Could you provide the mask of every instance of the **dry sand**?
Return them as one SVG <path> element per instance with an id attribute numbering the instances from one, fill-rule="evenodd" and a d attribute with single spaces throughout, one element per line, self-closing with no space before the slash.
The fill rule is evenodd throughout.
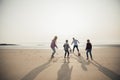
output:
<path id="1" fill-rule="evenodd" d="M 87 61 L 85 52 L 82 48 L 81 51 L 80 49 L 81 55 L 79 58 L 76 51 L 75 54 L 71 53 L 69 58 L 64 59 L 63 57 L 64 55 L 64 51 L 62 50 L 57 50 L 57 53 L 55 54 L 55 58 L 51 59 L 50 60 L 51 50 L 47 49 L 0 49 L 0 80 L 120 80 L 120 47 L 108 47 L 106 48 L 97 48 L 93 49 L 92 54 L 93 52 L 93 61 Z"/>

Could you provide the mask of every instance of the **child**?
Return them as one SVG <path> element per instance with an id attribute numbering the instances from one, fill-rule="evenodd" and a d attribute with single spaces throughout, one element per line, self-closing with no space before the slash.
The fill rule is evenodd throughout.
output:
<path id="1" fill-rule="evenodd" d="M 54 54 L 56 53 L 55 47 L 58 48 L 56 44 L 57 36 L 55 36 L 51 43 L 51 48 L 53 51 L 52 56 L 51 54 L 51 58 L 54 58 Z"/>
<path id="2" fill-rule="evenodd" d="M 86 51 L 87 61 L 89 59 L 88 52 L 90 54 L 91 60 L 93 60 L 91 50 L 92 52 L 92 43 L 91 45 L 89 38 L 87 41 L 86 47 Z"/>
<path id="3" fill-rule="evenodd" d="M 65 52 L 64 58 L 66 58 L 66 53 L 68 58 L 69 58 L 69 49 L 70 47 L 68 43 L 68 40 L 65 41 L 67 42 L 63 45 Z M 70 50 L 71 52 L 71 49 Z"/>

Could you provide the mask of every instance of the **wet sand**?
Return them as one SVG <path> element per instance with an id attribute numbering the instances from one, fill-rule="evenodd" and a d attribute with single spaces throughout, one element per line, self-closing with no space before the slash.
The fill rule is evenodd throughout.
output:
<path id="1" fill-rule="evenodd" d="M 81 57 L 77 56 L 77 52 L 73 53 L 70 53 L 70 58 L 64 58 L 64 51 L 62 50 L 57 50 L 57 54 L 56 52 L 55 57 L 56 58 L 50 59 L 51 53 L 52 51 L 48 49 L 0 49 L 0 80 L 120 80 L 120 47 L 108 47 L 104 48 L 94 48 L 92 52 L 94 60 L 86 60 L 86 55 L 84 49 L 80 49 Z"/>

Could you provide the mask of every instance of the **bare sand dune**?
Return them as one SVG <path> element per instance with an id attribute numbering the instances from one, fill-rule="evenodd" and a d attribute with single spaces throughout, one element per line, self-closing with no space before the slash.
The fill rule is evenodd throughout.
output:
<path id="1" fill-rule="evenodd" d="M 50 60 L 51 50 L 45 49 L 4 49 L 0 49 L 0 80 L 120 80 L 120 48 L 118 47 L 109 47 L 105 48 L 97 48 L 93 49 L 93 61 L 91 60 L 87 61 L 85 52 L 83 49 L 80 51 L 82 56 L 78 57 L 76 51 L 73 55 L 73 53 L 70 54 L 70 58 L 63 58 L 64 54 L 64 51 L 62 50 L 57 50 L 57 52 L 55 56 L 55 58 L 51 59 Z"/>

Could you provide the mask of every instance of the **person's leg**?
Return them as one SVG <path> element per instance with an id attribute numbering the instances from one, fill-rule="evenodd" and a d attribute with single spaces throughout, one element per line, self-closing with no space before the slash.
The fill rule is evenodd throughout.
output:
<path id="1" fill-rule="evenodd" d="M 53 52 L 51 56 L 53 59 L 55 52 L 56 54 L 56 52 L 55 48 L 52 48 Z"/>
<path id="2" fill-rule="evenodd" d="M 76 45 L 76 47 L 79 54 L 79 52 L 78 45 Z"/>
<path id="3" fill-rule="evenodd" d="M 73 52 L 74 54 L 75 45 L 73 47 Z"/>
<path id="4" fill-rule="evenodd" d="M 92 60 L 93 60 L 91 50 L 89 51 L 91 59 Z"/>
<path id="5" fill-rule="evenodd" d="M 69 50 L 68 52 L 68 56 L 66 57 L 69 57 Z"/>
<path id="6" fill-rule="evenodd" d="M 88 49 L 86 53 L 87 59 L 88 60 L 89 59 L 88 54 Z"/>
<path id="7" fill-rule="evenodd" d="M 65 51 L 64 59 L 65 58 L 66 58 L 67 51 Z"/>
<path id="8" fill-rule="evenodd" d="M 78 45 L 76 45 L 76 48 L 78 52 L 78 56 L 80 56 L 79 49 L 78 50 Z"/>
<path id="9" fill-rule="evenodd" d="M 66 58 L 66 53 L 65 51 L 64 58 Z"/>

